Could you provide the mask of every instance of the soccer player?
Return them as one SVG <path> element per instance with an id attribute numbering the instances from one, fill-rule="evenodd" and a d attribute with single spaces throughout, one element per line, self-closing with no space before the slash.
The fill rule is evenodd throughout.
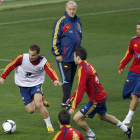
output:
<path id="1" fill-rule="evenodd" d="M 41 115 L 45 122 L 48 130 L 48 133 L 50 133 L 54 132 L 54 130 L 52 126 L 48 111 L 47 110 L 43 105 L 42 100 L 42 91 L 41 86 L 44 82 L 45 78 L 45 71 L 53 81 L 55 86 L 60 85 L 61 87 L 61 83 L 59 81 L 56 71 L 52 68 L 50 63 L 49 63 L 45 57 L 40 55 L 40 48 L 38 45 L 34 44 L 35 45 L 31 45 L 29 49 L 29 53 L 27 53 L 19 55 L 10 62 L 6 67 L 3 73 L 0 78 L 0 84 L 3 84 L 6 78 L 11 72 L 12 70 L 16 68 L 15 73 L 15 82 L 19 87 L 21 96 L 23 100 L 23 102 L 27 111 L 31 114 L 37 109 L 39 110 Z"/>
<path id="2" fill-rule="evenodd" d="M 56 134 L 53 140 L 85 140 L 85 139 L 81 133 L 77 130 L 74 128 L 70 126 L 70 115 L 67 110 L 62 110 L 58 115 L 58 123 L 60 127 L 61 131 Z"/>
<path id="3" fill-rule="evenodd" d="M 136 26 L 137 36 L 133 37 L 130 42 L 130 44 L 127 51 L 125 56 L 121 62 L 120 61 L 120 65 L 118 69 L 118 73 L 121 74 L 126 65 L 129 63 L 133 56 L 134 56 L 134 59 L 130 67 L 130 70 L 124 84 L 123 91 L 123 99 L 130 98 L 131 96 L 132 100 L 131 101 L 129 110 L 127 115 L 123 122 L 125 124 L 129 124 L 131 122 L 132 116 L 133 116 L 138 105 L 140 94 L 140 21 L 139 21 Z"/>
<path id="4" fill-rule="evenodd" d="M 71 95 L 71 91 L 77 67 L 74 62 L 74 49 L 78 47 L 81 47 L 82 33 L 80 18 L 76 16 L 77 6 L 76 2 L 72 1 L 68 1 L 66 4 L 66 10 L 63 16 L 61 17 L 55 22 L 52 35 L 52 48 L 51 52 L 52 52 L 56 59 L 61 76 L 62 82 L 63 83 L 62 87 L 63 93 L 63 97 L 61 105 L 61 107 L 67 107 L 66 101 L 68 100 Z"/>
<path id="5" fill-rule="evenodd" d="M 133 127 L 124 125 L 124 124 L 113 116 L 107 114 L 107 110 L 106 103 L 107 95 L 102 86 L 99 80 L 99 78 L 95 69 L 91 64 L 86 61 L 87 55 L 87 53 L 85 49 L 83 48 L 76 48 L 74 52 L 74 60 L 76 64 L 80 67 L 78 71 L 78 87 L 76 91 L 74 93 L 67 101 L 67 103 L 69 103 L 73 100 L 72 106 L 71 107 L 69 111 L 70 114 L 73 114 L 75 111 L 75 109 L 77 106 L 81 101 L 85 92 L 87 92 L 88 98 L 89 98 L 89 102 L 80 109 L 74 116 L 74 121 L 87 133 L 86 140 L 87 140 L 90 138 L 94 140 L 96 140 L 96 136 L 94 132 L 90 129 L 87 123 L 84 119 L 85 117 L 92 118 L 94 117 L 97 112 L 100 119 L 111 123 L 121 128 L 128 136 L 128 138 L 131 138 L 132 137 Z"/>

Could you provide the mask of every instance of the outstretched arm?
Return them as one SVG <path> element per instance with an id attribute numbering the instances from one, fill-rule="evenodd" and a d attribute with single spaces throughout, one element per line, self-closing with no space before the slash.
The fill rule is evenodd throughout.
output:
<path id="1" fill-rule="evenodd" d="M 11 61 L 6 67 L 4 71 L 1 76 L 1 78 L 6 79 L 6 77 L 10 74 L 13 69 L 20 65 L 21 65 L 23 57 L 22 53 L 21 55 L 18 56 Z"/>
<path id="2" fill-rule="evenodd" d="M 46 72 L 53 81 L 55 86 L 59 86 L 57 85 L 61 86 L 62 84 L 63 83 L 59 82 L 59 79 L 56 72 L 52 67 L 50 63 L 47 61 L 44 67 L 44 68 Z"/>

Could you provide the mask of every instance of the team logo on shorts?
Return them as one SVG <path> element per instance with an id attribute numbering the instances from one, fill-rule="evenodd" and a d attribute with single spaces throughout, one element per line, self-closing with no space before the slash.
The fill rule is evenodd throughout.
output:
<path id="1" fill-rule="evenodd" d="M 37 90 L 38 91 L 40 91 L 39 87 Z"/>
<path id="2" fill-rule="evenodd" d="M 82 112 L 84 112 L 84 109 L 81 109 Z"/>

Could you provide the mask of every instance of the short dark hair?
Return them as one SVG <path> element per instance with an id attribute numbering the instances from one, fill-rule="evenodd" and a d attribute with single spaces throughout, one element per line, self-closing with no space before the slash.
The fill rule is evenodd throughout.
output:
<path id="1" fill-rule="evenodd" d="M 38 45 L 34 44 L 32 45 L 31 45 L 29 49 L 32 51 L 37 51 L 37 55 L 40 51 L 40 47 Z"/>
<path id="2" fill-rule="evenodd" d="M 140 25 L 140 19 L 137 24 L 138 25 Z"/>
<path id="3" fill-rule="evenodd" d="M 87 51 L 83 48 L 76 48 L 74 51 L 76 56 L 79 56 L 82 60 L 86 60 L 87 56 Z"/>
<path id="4" fill-rule="evenodd" d="M 68 111 L 66 110 L 61 110 L 59 114 L 58 115 L 58 119 L 62 125 L 69 125 L 70 123 L 70 115 Z"/>

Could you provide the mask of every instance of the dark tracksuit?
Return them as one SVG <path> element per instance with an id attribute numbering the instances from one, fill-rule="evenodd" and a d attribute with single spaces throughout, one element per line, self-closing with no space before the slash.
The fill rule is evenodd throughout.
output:
<path id="1" fill-rule="evenodd" d="M 52 35 L 52 48 L 51 53 L 52 51 L 53 55 L 58 56 L 62 55 L 63 59 L 63 61 L 61 62 L 57 61 L 61 76 L 63 84 L 62 86 L 63 90 L 63 98 L 62 102 L 65 103 L 69 98 L 71 93 L 72 85 L 76 71 L 77 66 L 75 65 L 74 60 L 74 52 L 75 48 L 80 47 L 81 47 L 82 32 L 81 31 L 81 24 L 80 19 L 76 16 L 73 18 L 68 15 L 66 11 L 64 15 L 64 16 L 61 17 L 55 22 Z"/>

